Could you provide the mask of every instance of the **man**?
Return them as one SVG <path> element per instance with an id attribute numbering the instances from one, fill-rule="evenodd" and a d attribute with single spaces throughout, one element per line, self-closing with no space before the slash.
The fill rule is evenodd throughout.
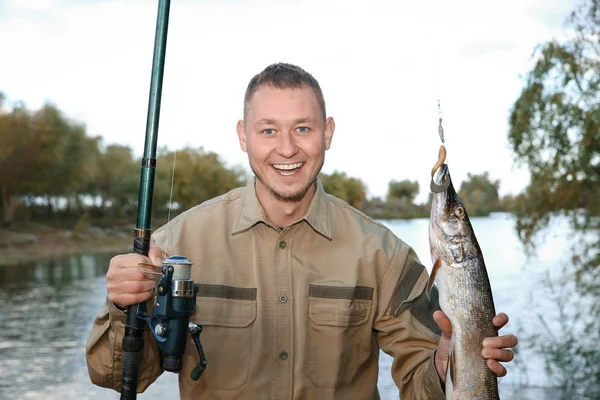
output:
<path id="1" fill-rule="evenodd" d="M 381 224 L 326 193 L 317 179 L 336 127 L 333 118 L 326 118 L 324 97 L 317 81 L 301 68 L 287 64 L 273 64 L 252 79 L 245 94 L 244 118 L 236 124 L 240 147 L 247 153 L 255 178 L 246 188 L 239 188 L 185 212 L 154 233 L 149 258 L 130 253 L 112 258 L 107 275 L 108 300 L 92 329 L 87 348 L 88 369 L 93 383 L 118 390 L 121 382 L 122 356 L 121 342 L 124 329 L 124 307 L 150 299 L 156 283 L 138 270 L 138 263 L 160 264 L 168 255 L 183 254 L 193 262 L 192 280 L 209 289 L 200 291 L 193 321 L 205 327 L 201 337 L 208 362 L 207 370 L 196 383 L 188 375 L 199 359 L 194 346 L 188 345 L 180 380 L 180 395 L 185 399 L 373 399 L 377 394 L 379 348 L 394 357 L 391 373 L 403 399 L 442 399 L 451 326 L 442 311 L 435 311 L 425 292 L 427 273 L 412 249 Z M 489 367 L 500 377 L 507 372 L 498 361 L 512 361 L 516 337 L 509 335 L 487 339 L 483 352 Z M 157 345 L 147 334 L 138 390 L 143 390 L 161 374 Z M 501 328 L 509 319 L 502 313 L 492 321 Z"/>

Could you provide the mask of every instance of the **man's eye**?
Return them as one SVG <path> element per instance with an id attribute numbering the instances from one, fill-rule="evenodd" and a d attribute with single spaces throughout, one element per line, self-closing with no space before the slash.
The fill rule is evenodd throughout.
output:
<path id="1" fill-rule="evenodd" d="M 310 130 L 309 129 L 308 127 L 298 127 L 297 130 L 298 132 L 302 133 L 306 133 Z"/>
<path id="2" fill-rule="evenodd" d="M 263 130 L 263 133 L 267 135 L 272 135 L 276 132 L 275 131 L 274 129 L 267 129 Z"/>

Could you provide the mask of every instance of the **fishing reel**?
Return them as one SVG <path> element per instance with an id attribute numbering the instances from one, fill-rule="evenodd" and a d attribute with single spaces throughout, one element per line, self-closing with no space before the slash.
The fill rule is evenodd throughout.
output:
<path id="1" fill-rule="evenodd" d="M 156 290 L 157 294 L 151 315 L 147 315 L 145 303 L 141 303 L 138 308 L 137 317 L 147 322 L 153 335 L 157 342 L 162 355 L 162 366 L 164 370 L 177 373 L 181 371 L 188 333 L 193 338 L 200 360 L 190 374 L 191 379 L 197 381 L 206 368 L 207 363 L 199 336 L 203 329 L 203 326 L 188 322 L 195 309 L 198 287 L 191 279 L 191 268 L 192 264 L 185 256 L 172 256 L 163 261 L 161 277 Z"/>

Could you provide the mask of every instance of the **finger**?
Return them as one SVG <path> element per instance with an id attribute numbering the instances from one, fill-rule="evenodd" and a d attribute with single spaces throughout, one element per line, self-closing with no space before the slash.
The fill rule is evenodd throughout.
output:
<path id="1" fill-rule="evenodd" d="M 489 369 L 495 373 L 498 377 L 502 377 L 506 376 L 507 372 L 506 368 L 497 361 L 492 359 L 488 359 L 487 361 L 487 365 Z"/>
<path id="2" fill-rule="evenodd" d="M 498 348 L 498 349 L 515 347 L 518 343 L 518 338 L 514 335 L 510 334 L 496 337 L 491 337 L 485 338 L 482 342 L 482 346 L 485 348 Z"/>
<path id="3" fill-rule="evenodd" d="M 482 351 L 482 356 L 487 359 L 493 359 L 499 361 L 506 362 L 511 362 L 514 358 L 514 353 L 510 350 L 497 349 L 487 348 L 483 348 Z"/>
<path id="4" fill-rule="evenodd" d="M 163 259 L 163 253 L 161 249 L 157 247 L 151 247 L 149 251 L 148 257 L 152 260 L 152 264 L 156 265 L 157 266 L 162 267 Z"/>
<path id="5" fill-rule="evenodd" d="M 114 295 L 109 295 L 108 297 L 111 302 L 123 308 L 136 304 L 144 302 L 150 298 L 153 294 L 155 290 L 151 290 L 146 292 L 133 294 L 131 293 L 125 293 Z"/>
<path id="6" fill-rule="evenodd" d="M 111 294 L 133 294 L 144 293 L 149 291 L 153 291 L 155 287 L 154 281 L 139 281 L 136 280 L 132 281 L 127 281 L 115 283 L 113 282 L 107 282 L 107 291 Z"/>
<path id="7" fill-rule="evenodd" d="M 112 258 L 110 262 L 110 267 L 127 268 L 131 268 L 129 267 L 135 266 L 139 263 L 151 263 L 150 258 L 140 254 L 132 253 L 126 254 L 118 255 Z"/>
<path id="8" fill-rule="evenodd" d="M 438 310 L 434 312 L 433 316 L 434 320 L 441 330 L 443 335 L 446 336 L 451 336 L 452 330 L 452 326 L 450 321 L 447 317 L 443 312 Z"/>
<path id="9" fill-rule="evenodd" d="M 498 313 L 492 320 L 493 325 L 499 329 L 505 326 L 509 321 L 509 317 L 504 313 Z"/>
<path id="10" fill-rule="evenodd" d="M 144 281 L 148 280 L 152 281 L 154 277 L 148 277 L 139 270 L 137 264 L 132 265 L 134 266 L 117 266 L 109 268 L 106 276 L 107 284 L 110 282 L 114 283 L 118 283 L 126 281 Z"/>

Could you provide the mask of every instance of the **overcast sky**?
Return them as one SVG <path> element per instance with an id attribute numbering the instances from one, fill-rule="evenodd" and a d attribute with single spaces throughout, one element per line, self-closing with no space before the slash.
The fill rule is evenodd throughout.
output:
<path id="1" fill-rule="evenodd" d="M 469 174 L 489 171 L 491 178 L 501 180 L 500 194 L 517 193 L 528 183 L 528 173 L 515 167 L 507 139 L 507 120 L 512 106 L 523 86 L 523 75 L 531 68 L 534 46 L 564 35 L 563 22 L 576 0 L 434 1 L 359 1 L 293 0 L 271 1 L 215 0 L 211 1 L 173 0 L 171 10 L 158 144 L 173 149 L 202 146 L 221 155 L 226 164 L 248 166 L 246 154 L 240 150 L 235 130 L 236 121 L 242 117 L 243 94 L 250 78 L 274 61 L 298 64 L 318 78 L 324 92 L 329 116 L 333 116 L 337 125 L 331 149 L 327 153 L 324 172 L 343 171 L 366 182 L 371 196 L 384 196 L 389 180 L 418 180 L 421 190 L 418 200 L 426 200 L 431 169 L 439 151 L 437 100 L 440 99 L 450 170 L 457 187 Z M 116 143 L 131 145 L 140 157 L 143 149 L 157 7 L 158 0 L 0 0 L 0 88 L 11 101 L 23 100 L 29 109 L 38 109 L 46 100 L 54 103 L 70 117 L 86 123 L 88 134 L 104 136 L 105 144 Z"/>

